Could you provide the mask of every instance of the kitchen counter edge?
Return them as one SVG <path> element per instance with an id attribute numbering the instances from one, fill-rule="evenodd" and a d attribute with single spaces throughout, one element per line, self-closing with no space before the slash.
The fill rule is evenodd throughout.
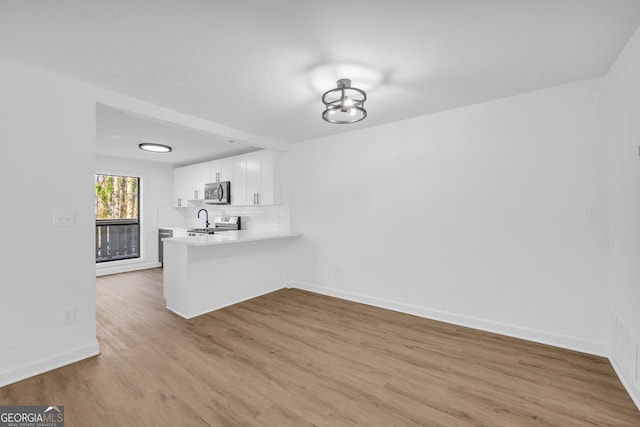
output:
<path id="1" fill-rule="evenodd" d="M 301 235 L 300 233 L 282 232 L 277 233 L 271 232 L 255 232 L 248 230 L 241 230 L 239 231 L 225 231 L 211 235 L 194 236 L 170 238 L 164 239 L 164 243 L 177 244 L 184 244 L 190 246 L 208 246 L 243 243 L 264 240 L 280 239 L 285 238 L 297 237 Z"/>

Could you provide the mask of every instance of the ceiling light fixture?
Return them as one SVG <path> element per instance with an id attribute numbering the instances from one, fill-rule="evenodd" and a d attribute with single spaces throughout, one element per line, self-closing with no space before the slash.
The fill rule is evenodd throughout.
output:
<path id="1" fill-rule="evenodd" d="M 171 147 L 166 145 L 154 143 L 141 143 L 138 147 L 142 150 L 152 152 L 163 153 L 167 153 L 172 151 Z"/>
<path id="2" fill-rule="evenodd" d="M 323 119 L 330 123 L 343 124 L 354 123 L 362 120 L 367 116 L 367 112 L 364 108 L 364 103 L 367 99 L 366 94 L 363 90 L 351 87 L 351 79 L 341 79 L 337 81 L 337 88 L 325 92 L 322 97 L 322 102 L 325 104 L 326 108 L 322 115 Z"/>

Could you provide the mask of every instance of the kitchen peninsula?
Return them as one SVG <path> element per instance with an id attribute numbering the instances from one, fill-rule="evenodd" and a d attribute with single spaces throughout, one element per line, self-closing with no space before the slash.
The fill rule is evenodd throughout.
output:
<path id="1" fill-rule="evenodd" d="M 290 233 L 258 232 L 247 230 L 238 230 L 206 235 L 164 239 L 164 295 L 168 309 L 187 319 L 282 288 L 285 282 L 285 257 L 289 242 L 299 234 Z"/>

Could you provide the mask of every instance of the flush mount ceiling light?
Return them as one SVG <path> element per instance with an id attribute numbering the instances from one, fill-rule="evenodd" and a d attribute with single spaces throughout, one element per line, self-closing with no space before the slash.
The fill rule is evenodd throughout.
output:
<path id="1" fill-rule="evenodd" d="M 166 145 L 154 143 L 142 143 L 140 144 L 139 145 L 139 149 L 146 151 L 152 152 L 163 153 L 167 153 L 172 151 L 171 147 Z"/>
<path id="2" fill-rule="evenodd" d="M 341 79 L 337 81 L 337 88 L 325 92 L 321 100 L 325 104 L 326 108 L 322 115 L 323 119 L 330 123 L 343 124 L 354 123 L 362 120 L 367 116 L 367 112 L 364 108 L 364 103 L 366 100 L 366 94 L 363 90 L 351 87 L 351 79 Z"/>

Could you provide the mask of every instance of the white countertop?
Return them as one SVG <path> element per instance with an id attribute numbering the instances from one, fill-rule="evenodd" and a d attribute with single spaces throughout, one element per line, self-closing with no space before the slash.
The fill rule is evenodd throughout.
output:
<path id="1" fill-rule="evenodd" d="M 241 230 L 237 231 L 225 231 L 210 235 L 205 235 L 182 237 L 164 239 L 164 243 L 179 244 L 183 244 L 191 246 L 211 246 L 216 245 L 241 243 L 264 240 L 287 238 L 299 236 L 301 234 L 286 232 L 260 232 L 248 230 Z"/>

